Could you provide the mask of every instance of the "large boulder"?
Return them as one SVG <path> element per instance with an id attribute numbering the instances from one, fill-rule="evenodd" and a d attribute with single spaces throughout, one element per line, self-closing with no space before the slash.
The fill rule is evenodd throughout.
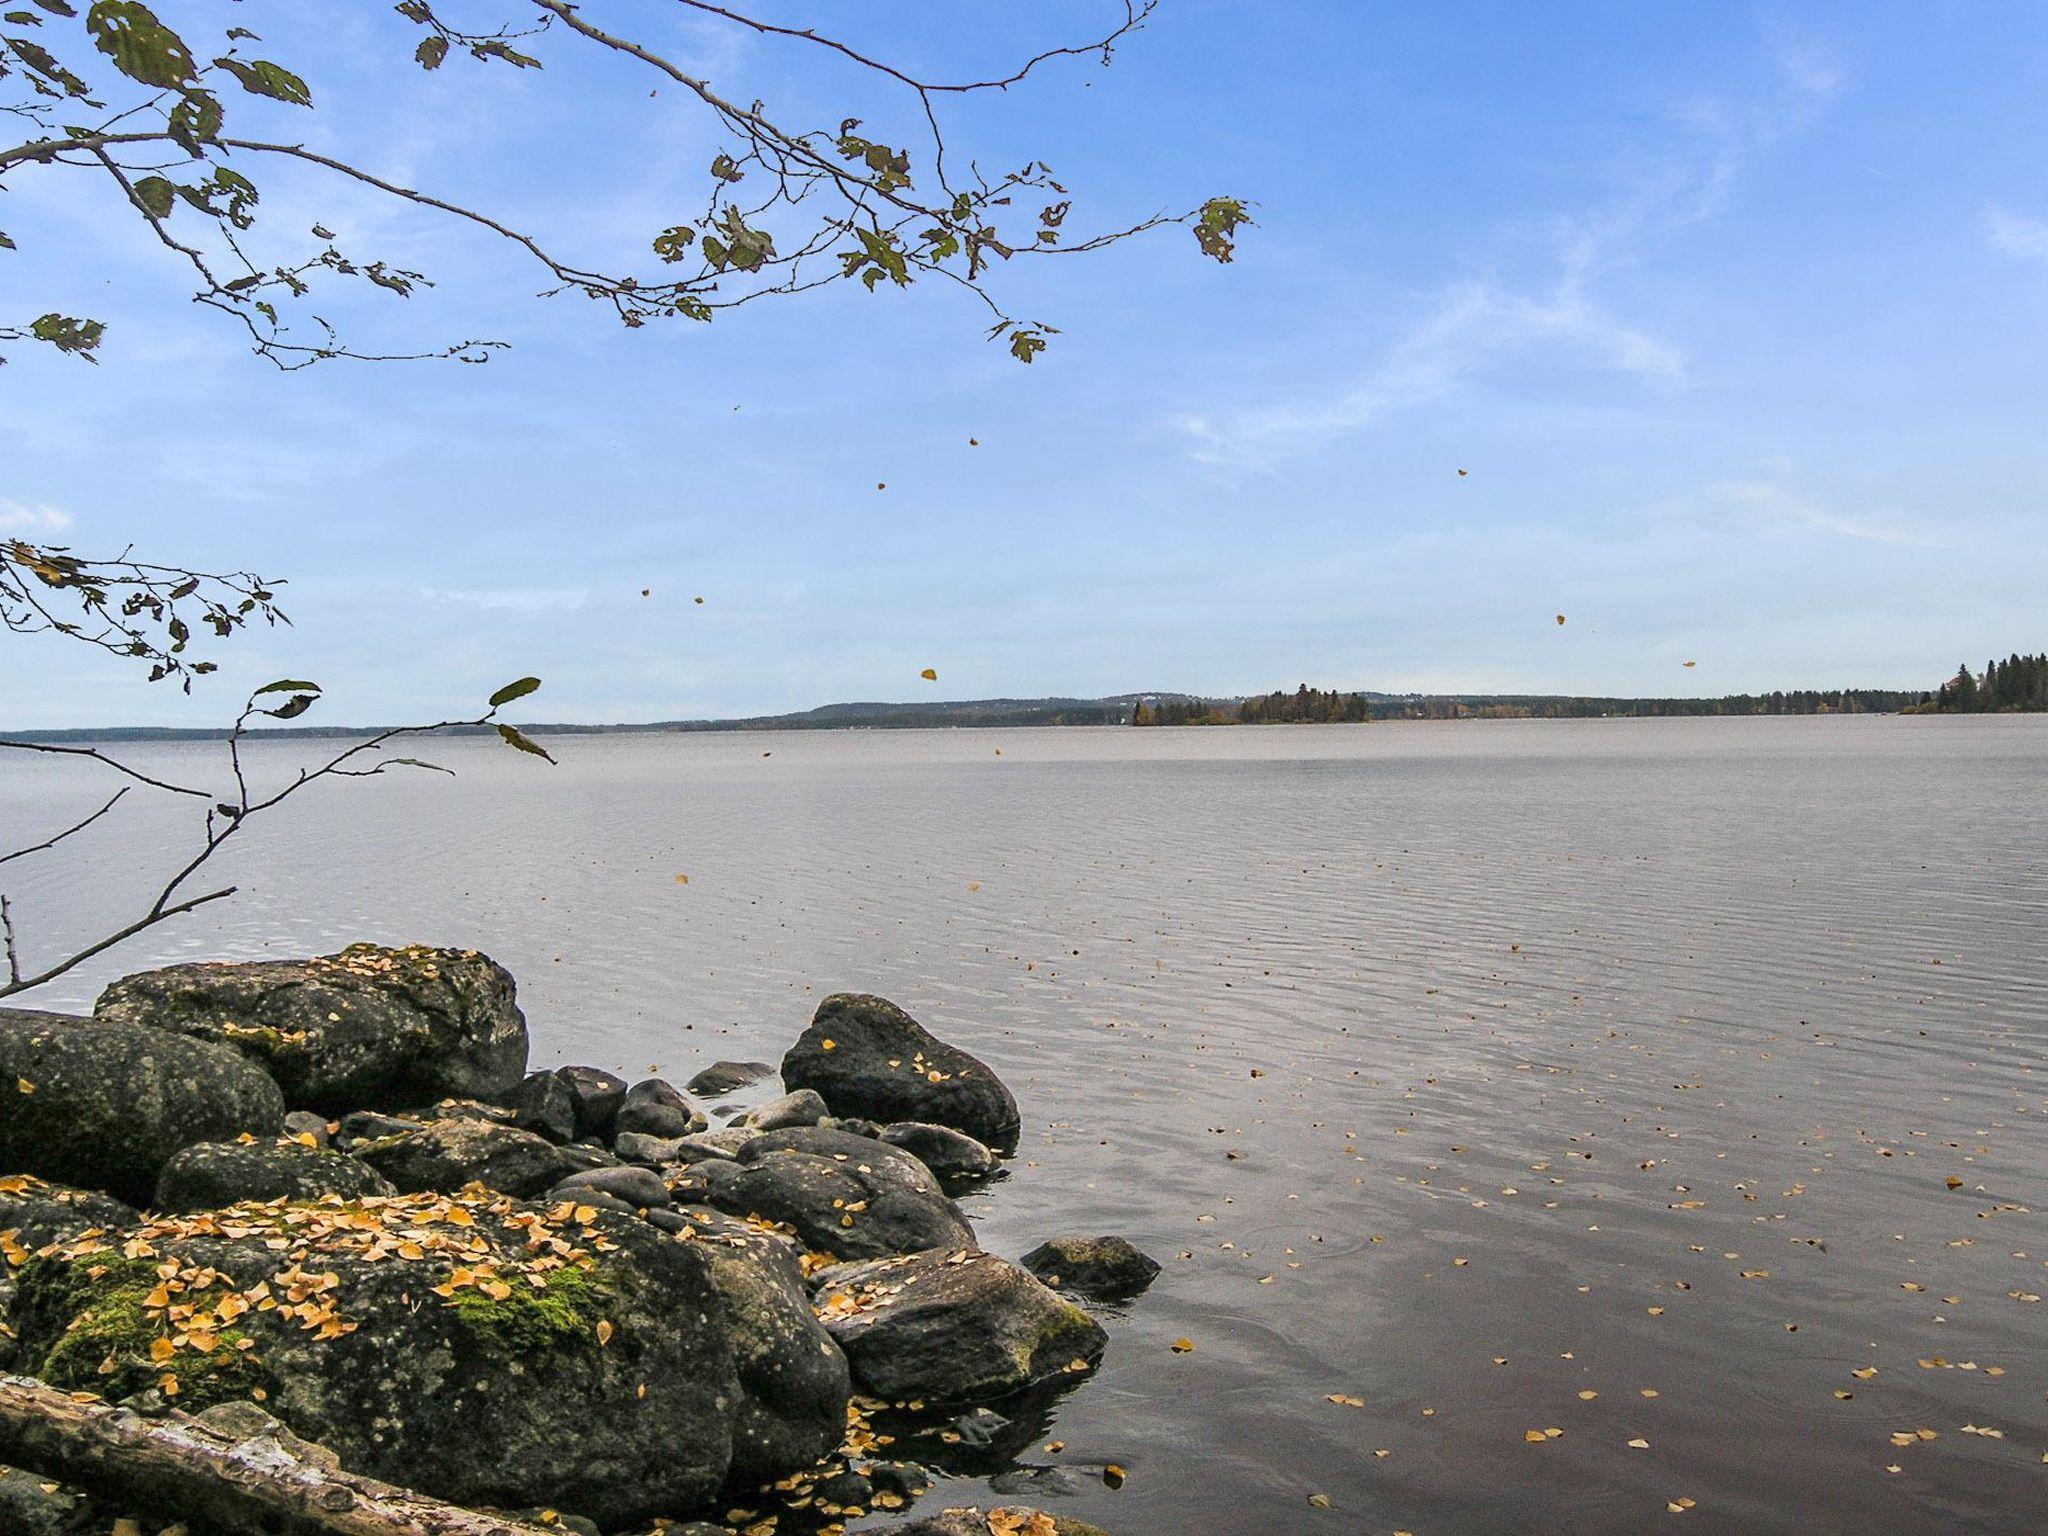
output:
<path id="1" fill-rule="evenodd" d="M 765 1132 L 817 1124 L 830 1114 L 822 1098 L 814 1090 L 800 1089 L 762 1103 L 742 1115 L 736 1123 L 743 1128 Z"/>
<path id="2" fill-rule="evenodd" d="M 31 1175 L 0 1175 L 0 1269 L 13 1269 L 42 1247 L 94 1230 L 108 1230 L 132 1224 L 139 1219 L 136 1211 L 126 1204 L 98 1192 L 49 1183 Z"/>
<path id="3" fill-rule="evenodd" d="M 114 1237 L 77 1240 L 24 1266 L 16 1315 L 25 1363 L 52 1384 L 120 1397 L 156 1390 L 187 1410 L 253 1397 L 297 1434 L 330 1448 L 350 1470 L 410 1486 L 463 1505 L 573 1509 L 611 1527 L 690 1509 L 716 1497 L 737 1465 L 775 1475 L 797 1469 L 843 1432 L 847 1396 L 831 1344 L 814 1328 L 800 1343 L 829 1364 L 791 1390 L 783 1415 L 810 1426 L 800 1445 L 757 1439 L 736 1451 L 748 1396 L 739 1357 L 749 1356 L 715 1275 L 714 1244 L 669 1236 L 634 1218 L 565 1202 L 549 1208 L 489 1197 L 411 1196 L 304 1206 L 250 1206 L 154 1221 Z"/>
<path id="4" fill-rule="evenodd" d="M 281 1129 L 285 1106 L 274 1081 L 232 1049 L 143 1027 L 0 1008 L 0 1171 L 34 1174 L 50 1180 L 104 1191 L 138 1206 L 152 1199 L 160 1170 L 174 1153 L 197 1142 L 231 1139 L 241 1134 L 272 1137 Z"/>
<path id="5" fill-rule="evenodd" d="M 404 1192 L 455 1192 L 474 1182 L 512 1196 L 537 1196 L 577 1170 L 563 1150 L 541 1137 L 509 1125 L 481 1119 L 455 1118 L 434 1121 L 419 1130 L 352 1146 L 350 1152 Z"/>
<path id="6" fill-rule="evenodd" d="M 396 1194 L 395 1186 L 365 1162 L 351 1156 L 290 1141 L 252 1142 L 197 1143 L 172 1156 L 160 1175 L 153 1205 L 159 1211 L 182 1212 L 210 1210 L 246 1201 L 308 1200 L 331 1194 L 345 1198 Z"/>
<path id="7" fill-rule="evenodd" d="M 1084 1522 L 1024 1506 L 999 1506 L 985 1512 L 978 1507 L 956 1507 L 905 1522 L 877 1528 L 873 1536 L 992 1536 L 1110 1536 L 1100 1528 Z"/>
<path id="8" fill-rule="evenodd" d="M 990 1177 L 998 1170 L 998 1159 L 988 1146 L 963 1132 L 948 1127 L 918 1122 L 902 1122 L 881 1128 L 878 1140 L 916 1156 L 949 1190 L 974 1184 Z"/>
<path id="9" fill-rule="evenodd" d="M 358 1108 L 391 1109 L 427 1104 L 448 1095 L 501 1099 L 519 1086 L 527 1060 L 527 1031 L 510 974 L 478 952 L 411 946 L 398 950 L 360 943 L 326 957 L 268 962 L 186 964 L 129 976 L 108 986 L 95 1005 L 97 1018 L 148 1026 L 235 1047 L 275 1077 L 291 1106 L 334 1114 Z"/>
<path id="10" fill-rule="evenodd" d="M 690 1079 L 686 1086 L 688 1093 L 704 1098 L 715 1098 L 773 1075 L 775 1070 L 769 1063 L 720 1060 L 701 1070 Z"/>
<path id="11" fill-rule="evenodd" d="M 999 1398 L 1044 1382 L 1089 1372 L 1107 1345 L 1106 1333 L 1086 1313 L 1046 1288 L 1021 1268 L 996 1256 L 964 1249 L 939 1249 L 895 1258 L 830 1267 L 811 1277 L 818 1314 L 848 1357 L 857 1387 L 890 1402 L 963 1403 Z"/>
<path id="12" fill-rule="evenodd" d="M 1015 1100 L 991 1069 L 975 1057 L 936 1038 L 896 1005 L 876 996 L 837 993 L 821 1002 L 812 1022 L 783 1060 L 781 1074 L 788 1089 L 811 1088 L 821 1095 L 835 1115 L 860 1117 L 883 1123 L 915 1121 L 951 1126 L 1003 1152 L 1016 1148 L 1020 1122 Z"/>
<path id="13" fill-rule="evenodd" d="M 616 1116 L 629 1088 L 625 1079 L 597 1067 L 572 1065 L 556 1069 L 554 1073 L 569 1089 L 573 1102 L 578 1136 L 608 1139 L 614 1134 Z"/>
<path id="14" fill-rule="evenodd" d="M 1049 1287 L 1105 1300 L 1121 1300 L 1142 1292 L 1160 1272 L 1160 1264 L 1124 1238 L 1116 1236 L 1091 1237 L 1065 1235 L 1053 1237 L 1023 1256 L 1020 1264 Z"/>
<path id="15" fill-rule="evenodd" d="M 763 1133 L 740 1144 L 732 1160 L 711 1159 L 690 1165 L 669 1183 L 678 1200 L 699 1202 L 740 1217 L 755 1216 L 790 1227 L 808 1249 L 843 1259 L 865 1259 L 945 1246 L 972 1247 L 976 1240 L 963 1212 L 943 1194 L 935 1178 L 913 1156 L 864 1138 L 811 1127 Z"/>

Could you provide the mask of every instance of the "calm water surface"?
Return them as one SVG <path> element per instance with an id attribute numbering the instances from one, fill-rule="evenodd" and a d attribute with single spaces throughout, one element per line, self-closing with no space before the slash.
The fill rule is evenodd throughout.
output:
<path id="1" fill-rule="evenodd" d="M 113 974 L 186 957 L 292 955 L 363 939 L 477 945 L 514 970 L 540 1066 L 579 1061 L 682 1079 L 718 1056 L 776 1060 L 827 991 L 877 990 L 993 1063 L 1018 1093 L 1027 1129 L 1011 1178 L 968 1202 L 988 1248 L 1014 1256 L 1054 1231 L 1124 1232 L 1167 1264 L 1151 1293 L 1113 1316 L 1102 1372 L 1018 1427 L 1023 1463 L 1121 1464 L 1127 1483 L 1038 1500 L 1127 1536 L 1179 1533 L 2034 1533 L 2048 1526 L 2048 835 L 2048 717 L 1469 723 L 1144 732 L 1076 730 L 563 739 L 558 769 L 473 741 L 429 753 L 460 772 L 344 784 L 281 819 L 232 869 L 244 893 L 36 1000 L 81 1008 Z M 11 882 L 29 944 L 52 947 L 173 849 L 174 821 L 139 809 L 78 839 L 79 860 Z M 104 797 L 100 777 L 12 761 L 0 767 L 0 824 L 45 826 Z M 175 746 L 137 756 L 197 774 L 217 749 Z M 920 1507 L 988 1498 L 987 1483 L 963 1474 Z M 259 773 L 284 773 L 303 748 L 259 748 Z"/>

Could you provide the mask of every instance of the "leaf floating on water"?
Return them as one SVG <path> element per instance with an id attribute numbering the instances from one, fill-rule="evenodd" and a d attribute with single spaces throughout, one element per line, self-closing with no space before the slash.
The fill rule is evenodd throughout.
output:
<path id="1" fill-rule="evenodd" d="M 1362 1408 L 1366 1405 L 1362 1398 L 1348 1394 L 1338 1393 L 1327 1394 L 1325 1400 L 1331 1403 L 1356 1408 Z"/>
<path id="2" fill-rule="evenodd" d="M 1191 1352 L 1195 1346 L 1190 1339 L 1183 1337 L 1175 1339 L 1170 1346 L 1173 1352 L 1180 1353 Z"/>
<path id="3" fill-rule="evenodd" d="M 1683 666 L 1688 669 L 1697 667 L 1696 660 L 1684 660 Z"/>
<path id="4" fill-rule="evenodd" d="M 674 877 L 675 883 L 679 885 L 686 885 L 690 884 L 689 877 L 686 873 L 676 873 Z"/>
<path id="5" fill-rule="evenodd" d="M 1639 1437 L 1627 1441 L 1627 1447 L 1634 1449 L 1649 1449 L 1649 1442 L 1645 1439 Z"/>
<path id="6" fill-rule="evenodd" d="M 1667 1511 L 1674 1514 L 1682 1514 L 1696 1506 L 1696 1501 L 1690 1497 L 1682 1497 L 1667 1502 Z"/>
<path id="7" fill-rule="evenodd" d="M 1332 1507 L 1332 1502 L 1328 1495 L 1318 1492 L 1309 1495 L 1307 1501 L 1313 1508 L 1328 1509 Z"/>

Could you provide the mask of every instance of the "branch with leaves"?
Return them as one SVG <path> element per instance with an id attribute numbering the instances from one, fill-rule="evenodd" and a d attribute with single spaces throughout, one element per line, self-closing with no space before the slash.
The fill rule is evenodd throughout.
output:
<path id="1" fill-rule="evenodd" d="M 491 726 L 508 746 L 553 763 L 550 753 L 515 727 L 498 719 L 499 710 L 537 691 L 540 679 L 526 676 L 492 693 L 483 712 L 469 718 L 385 729 L 349 745 L 310 770 L 303 768 L 281 785 L 261 792 L 253 788 L 244 750 L 259 717 L 288 722 L 306 713 L 322 696 L 319 684 L 295 679 L 278 680 L 252 692 L 226 740 L 227 772 L 232 788 L 222 792 L 171 783 L 131 768 L 100 749 L 0 739 L 0 751 L 65 754 L 103 764 L 150 788 L 172 795 L 206 800 L 198 850 L 175 869 L 141 913 L 51 961 L 25 961 L 10 896 L 0 892 L 0 949 L 6 968 L 0 1000 L 48 984 L 95 957 L 159 925 L 237 893 L 233 884 L 197 891 L 199 875 L 220 852 L 257 819 L 310 786 L 329 779 L 376 777 L 399 767 L 448 773 L 452 770 L 416 757 L 385 755 L 389 743 L 461 728 Z M 111 813 L 132 787 L 124 786 L 96 812 L 35 844 L 0 853 L 0 866 L 51 849 Z"/>
<path id="2" fill-rule="evenodd" d="M 1028 364 L 1058 328 L 1010 314 L 996 294 L 992 275 L 1015 258 L 1086 254 L 1167 225 L 1188 227 L 1204 256 L 1228 263 L 1250 211 L 1240 198 L 1222 197 L 1083 233 L 1069 220 L 1075 199 L 1041 159 L 998 173 L 950 154 L 939 107 L 962 94 L 1008 91 L 1056 60 L 1092 58 L 1103 64 L 1153 17 L 1159 0 L 1120 0 L 1108 32 L 1086 43 L 1046 48 L 1008 70 L 961 82 L 927 80 L 846 40 L 704 0 L 669 0 L 669 7 L 773 41 L 825 52 L 914 97 L 925 129 L 917 147 L 872 138 L 853 114 L 830 126 L 792 127 L 764 103 L 723 90 L 592 12 L 614 11 L 645 24 L 647 5 L 498 0 L 510 16 L 490 31 L 454 25 L 439 0 L 400 0 L 395 15 L 421 30 L 411 60 L 431 72 L 455 62 L 538 71 L 554 45 L 599 49 L 677 87 L 728 139 L 709 164 L 702 206 L 649 234 L 650 274 L 584 266 L 492 213 L 404 185 L 375 169 L 291 139 L 230 134 L 227 121 L 248 96 L 310 111 L 315 93 L 299 73 L 250 51 L 262 39 L 243 26 L 226 29 L 216 51 L 196 47 L 137 0 L 94 0 L 82 13 L 68 0 L 39 0 L 0 17 L 0 80 L 16 88 L 0 109 L 30 131 L 10 148 L 0 134 L 0 177 L 72 171 L 99 181 L 196 280 L 195 301 L 231 317 L 259 355 L 288 370 L 328 359 L 448 358 L 482 363 L 500 343 L 472 339 L 397 353 L 359 351 L 304 304 L 319 281 L 347 277 L 404 298 L 429 281 L 422 273 L 344 254 L 328 227 L 312 225 L 314 244 L 278 261 L 255 254 L 261 174 L 280 161 L 306 166 L 509 242 L 541 269 L 544 295 L 581 294 L 629 328 L 675 318 L 705 323 L 722 310 L 842 283 L 906 288 L 926 277 L 972 293 L 990 316 L 988 335 Z M 0 325 L 0 341 L 37 340 L 89 360 L 106 335 L 102 321 L 52 312 Z"/>

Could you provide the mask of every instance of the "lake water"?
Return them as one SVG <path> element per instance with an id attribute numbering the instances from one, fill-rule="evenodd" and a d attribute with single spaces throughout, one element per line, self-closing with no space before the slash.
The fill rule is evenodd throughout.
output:
<path id="1" fill-rule="evenodd" d="M 1103 1370 L 1026 1423 L 1025 1463 L 1123 1466 L 1127 1481 L 1035 1500 L 1126 1536 L 1178 1533 L 2033 1533 L 2048 1517 L 2048 718 L 1838 718 L 562 738 L 557 768 L 472 740 L 428 752 L 460 772 L 341 783 L 280 818 L 232 866 L 245 891 L 29 1002 L 82 1008 L 111 975 L 181 958 L 322 952 L 356 939 L 476 945 L 515 972 L 540 1066 L 579 1061 L 682 1080 L 717 1056 L 776 1060 L 830 990 L 880 991 L 995 1065 L 1022 1102 L 1026 1133 L 1010 1179 L 967 1201 L 987 1247 L 1014 1256 L 1054 1231 L 1123 1232 L 1166 1263 L 1152 1291 L 1113 1316 Z M 172 822 L 140 807 L 77 838 L 77 860 L 8 872 L 26 942 L 50 948 L 171 854 Z M 45 826 L 95 805 L 112 781 L 56 764 L 0 764 L 0 824 Z M 176 745 L 134 756 L 196 775 L 219 749 Z M 990 1496 L 964 1475 L 919 1508 Z M 272 776 L 305 749 L 276 745 L 254 755 Z"/>

